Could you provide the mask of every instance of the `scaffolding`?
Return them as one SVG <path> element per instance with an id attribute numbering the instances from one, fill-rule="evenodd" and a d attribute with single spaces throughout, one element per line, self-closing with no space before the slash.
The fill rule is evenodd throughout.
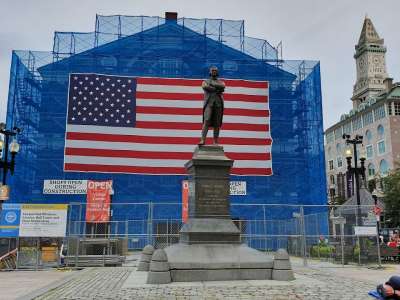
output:
<path id="1" fill-rule="evenodd" d="M 233 196 L 232 202 L 260 203 L 325 204 L 327 200 L 323 143 L 321 85 L 319 61 L 290 61 L 281 59 L 282 46 L 273 47 L 265 40 L 245 36 L 244 22 L 218 19 L 202 19 L 180 18 L 174 21 L 158 17 L 136 16 L 106 16 L 96 15 L 95 32 L 55 32 L 52 51 L 47 52 L 29 51 L 13 51 L 7 117 L 7 125 L 24 128 L 20 138 L 21 152 L 17 157 L 17 164 L 11 196 L 14 202 L 70 202 L 72 197 L 65 195 L 42 195 L 43 179 L 112 179 L 118 194 L 114 196 L 113 202 L 152 202 L 175 201 L 180 200 L 182 176 L 165 176 L 81 173 L 63 173 L 63 158 L 67 103 L 68 74 L 72 72 L 85 72 L 134 76 L 206 78 L 209 65 L 217 65 L 224 78 L 239 78 L 251 80 L 268 80 L 270 85 L 271 134 L 274 140 L 272 151 L 274 175 L 269 177 L 246 176 L 248 191 L 247 197 Z M 75 195 L 74 201 L 85 202 L 84 195 Z M 231 180 L 243 180 L 242 176 Z"/>

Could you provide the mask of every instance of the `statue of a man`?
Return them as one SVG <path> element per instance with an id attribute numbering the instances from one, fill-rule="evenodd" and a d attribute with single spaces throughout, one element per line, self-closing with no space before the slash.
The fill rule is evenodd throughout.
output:
<path id="1" fill-rule="evenodd" d="M 210 78 L 202 82 L 202 87 L 204 91 L 203 116 L 203 122 L 201 138 L 199 145 L 204 145 L 205 143 L 209 127 L 213 127 L 213 132 L 214 144 L 218 144 L 219 133 L 222 123 L 224 106 L 223 95 L 222 95 L 225 89 L 225 85 L 223 81 L 218 80 L 218 67 L 210 67 Z"/>

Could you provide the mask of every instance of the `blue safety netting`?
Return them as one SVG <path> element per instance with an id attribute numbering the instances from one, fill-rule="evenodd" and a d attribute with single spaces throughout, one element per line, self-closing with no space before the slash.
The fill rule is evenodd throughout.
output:
<path id="1" fill-rule="evenodd" d="M 233 177 L 232 180 L 247 181 L 247 196 L 232 196 L 233 203 L 263 203 L 326 204 L 326 191 L 323 142 L 321 83 L 319 61 L 290 61 L 279 58 L 277 49 L 264 40 L 245 36 L 244 22 L 215 19 L 200 19 L 180 18 L 176 22 L 157 17 L 131 16 L 96 16 L 95 31 L 90 33 L 70 32 L 55 32 L 53 50 L 48 52 L 28 51 L 13 51 L 7 114 L 7 125 L 24 128 L 19 138 L 21 150 L 17 157 L 15 175 L 11 178 L 12 192 L 12 202 L 54 203 L 85 202 L 85 195 L 46 195 L 42 193 L 43 181 L 47 179 L 113 179 L 115 192 L 112 203 L 157 202 L 180 202 L 181 192 L 181 182 L 186 176 L 160 176 L 63 172 L 63 160 L 67 102 L 68 74 L 72 72 L 84 72 L 140 76 L 206 78 L 209 65 L 217 65 L 222 77 L 255 80 L 268 80 L 270 85 L 271 132 L 273 139 L 272 158 L 274 175 L 269 177 L 258 176 Z M 287 214 L 283 208 L 278 214 Z M 316 212 L 310 208 L 309 213 Z"/>

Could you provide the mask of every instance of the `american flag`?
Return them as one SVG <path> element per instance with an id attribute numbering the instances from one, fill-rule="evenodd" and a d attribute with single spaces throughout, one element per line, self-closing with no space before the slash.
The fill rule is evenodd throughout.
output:
<path id="1" fill-rule="evenodd" d="M 200 139 L 202 122 L 203 92 L 201 86 L 202 80 L 192 79 L 133 77 L 93 74 L 70 74 L 64 164 L 64 171 L 112 173 L 161 174 L 186 174 L 184 164 L 191 159 L 192 154 Z M 269 90 L 268 81 L 258 81 L 222 79 L 226 85 L 224 96 L 224 115 L 219 142 L 224 148 L 226 155 L 235 161 L 230 174 L 239 175 L 272 175 L 271 153 L 272 141 L 270 134 Z M 212 128 L 210 128 L 207 144 L 212 143 Z"/>

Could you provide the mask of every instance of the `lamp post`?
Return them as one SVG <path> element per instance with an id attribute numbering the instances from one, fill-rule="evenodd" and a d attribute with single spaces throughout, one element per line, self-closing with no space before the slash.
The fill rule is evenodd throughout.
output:
<path id="1" fill-rule="evenodd" d="M 360 174 L 365 182 L 365 156 L 361 155 L 360 160 L 361 166 L 358 168 L 357 146 L 358 144 L 362 144 L 363 140 L 363 136 L 357 134 L 354 139 L 351 139 L 349 134 L 343 134 L 343 138 L 348 146 L 345 151 L 345 154 L 347 162 L 347 171 L 349 175 L 354 175 L 355 181 L 355 189 L 357 205 L 356 220 L 356 226 L 362 226 L 361 217 L 361 211 L 360 204 L 361 206 L 360 195 Z M 361 255 L 363 252 L 364 247 L 363 245 L 363 241 L 359 239 L 359 262 L 361 262 Z M 354 154 L 354 167 L 352 167 L 351 161 Z M 353 147 L 349 146 L 353 144 Z"/>
<path id="2" fill-rule="evenodd" d="M 346 158 L 347 162 L 347 171 L 350 175 L 354 175 L 355 181 L 355 189 L 357 205 L 357 226 L 361 226 L 360 193 L 360 174 L 365 182 L 365 155 L 363 152 L 360 158 L 360 167 L 358 167 L 357 144 L 362 144 L 363 140 L 363 136 L 357 134 L 354 139 L 351 139 L 350 136 L 351 135 L 343 134 L 343 138 L 348 146 L 353 145 L 353 151 L 350 146 L 346 148 L 345 153 Z M 354 154 L 354 167 L 352 167 L 351 161 Z"/>
<path id="3" fill-rule="evenodd" d="M 20 145 L 16 142 L 15 136 L 21 132 L 21 131 L 17 126 L 10 130 L 6 128 L 6 124 L 0 122 L 0 169 L 3 169 L 2 176 L 2 180 L 0 188 L 0 212 L 2 208 L 2 201 L 8 200 L 9 194 L 9 188 L 6 184 L 7 175 L 9 171 L 13 175 L 15 167 L 15 157 L 19 151 Z M 10 142 L 11 137 L 15 138 Z M 11 155 L 11 159 L 9 159 L 9 155 Z M 3 139 L 1 135 L 5 136 Z"/>

